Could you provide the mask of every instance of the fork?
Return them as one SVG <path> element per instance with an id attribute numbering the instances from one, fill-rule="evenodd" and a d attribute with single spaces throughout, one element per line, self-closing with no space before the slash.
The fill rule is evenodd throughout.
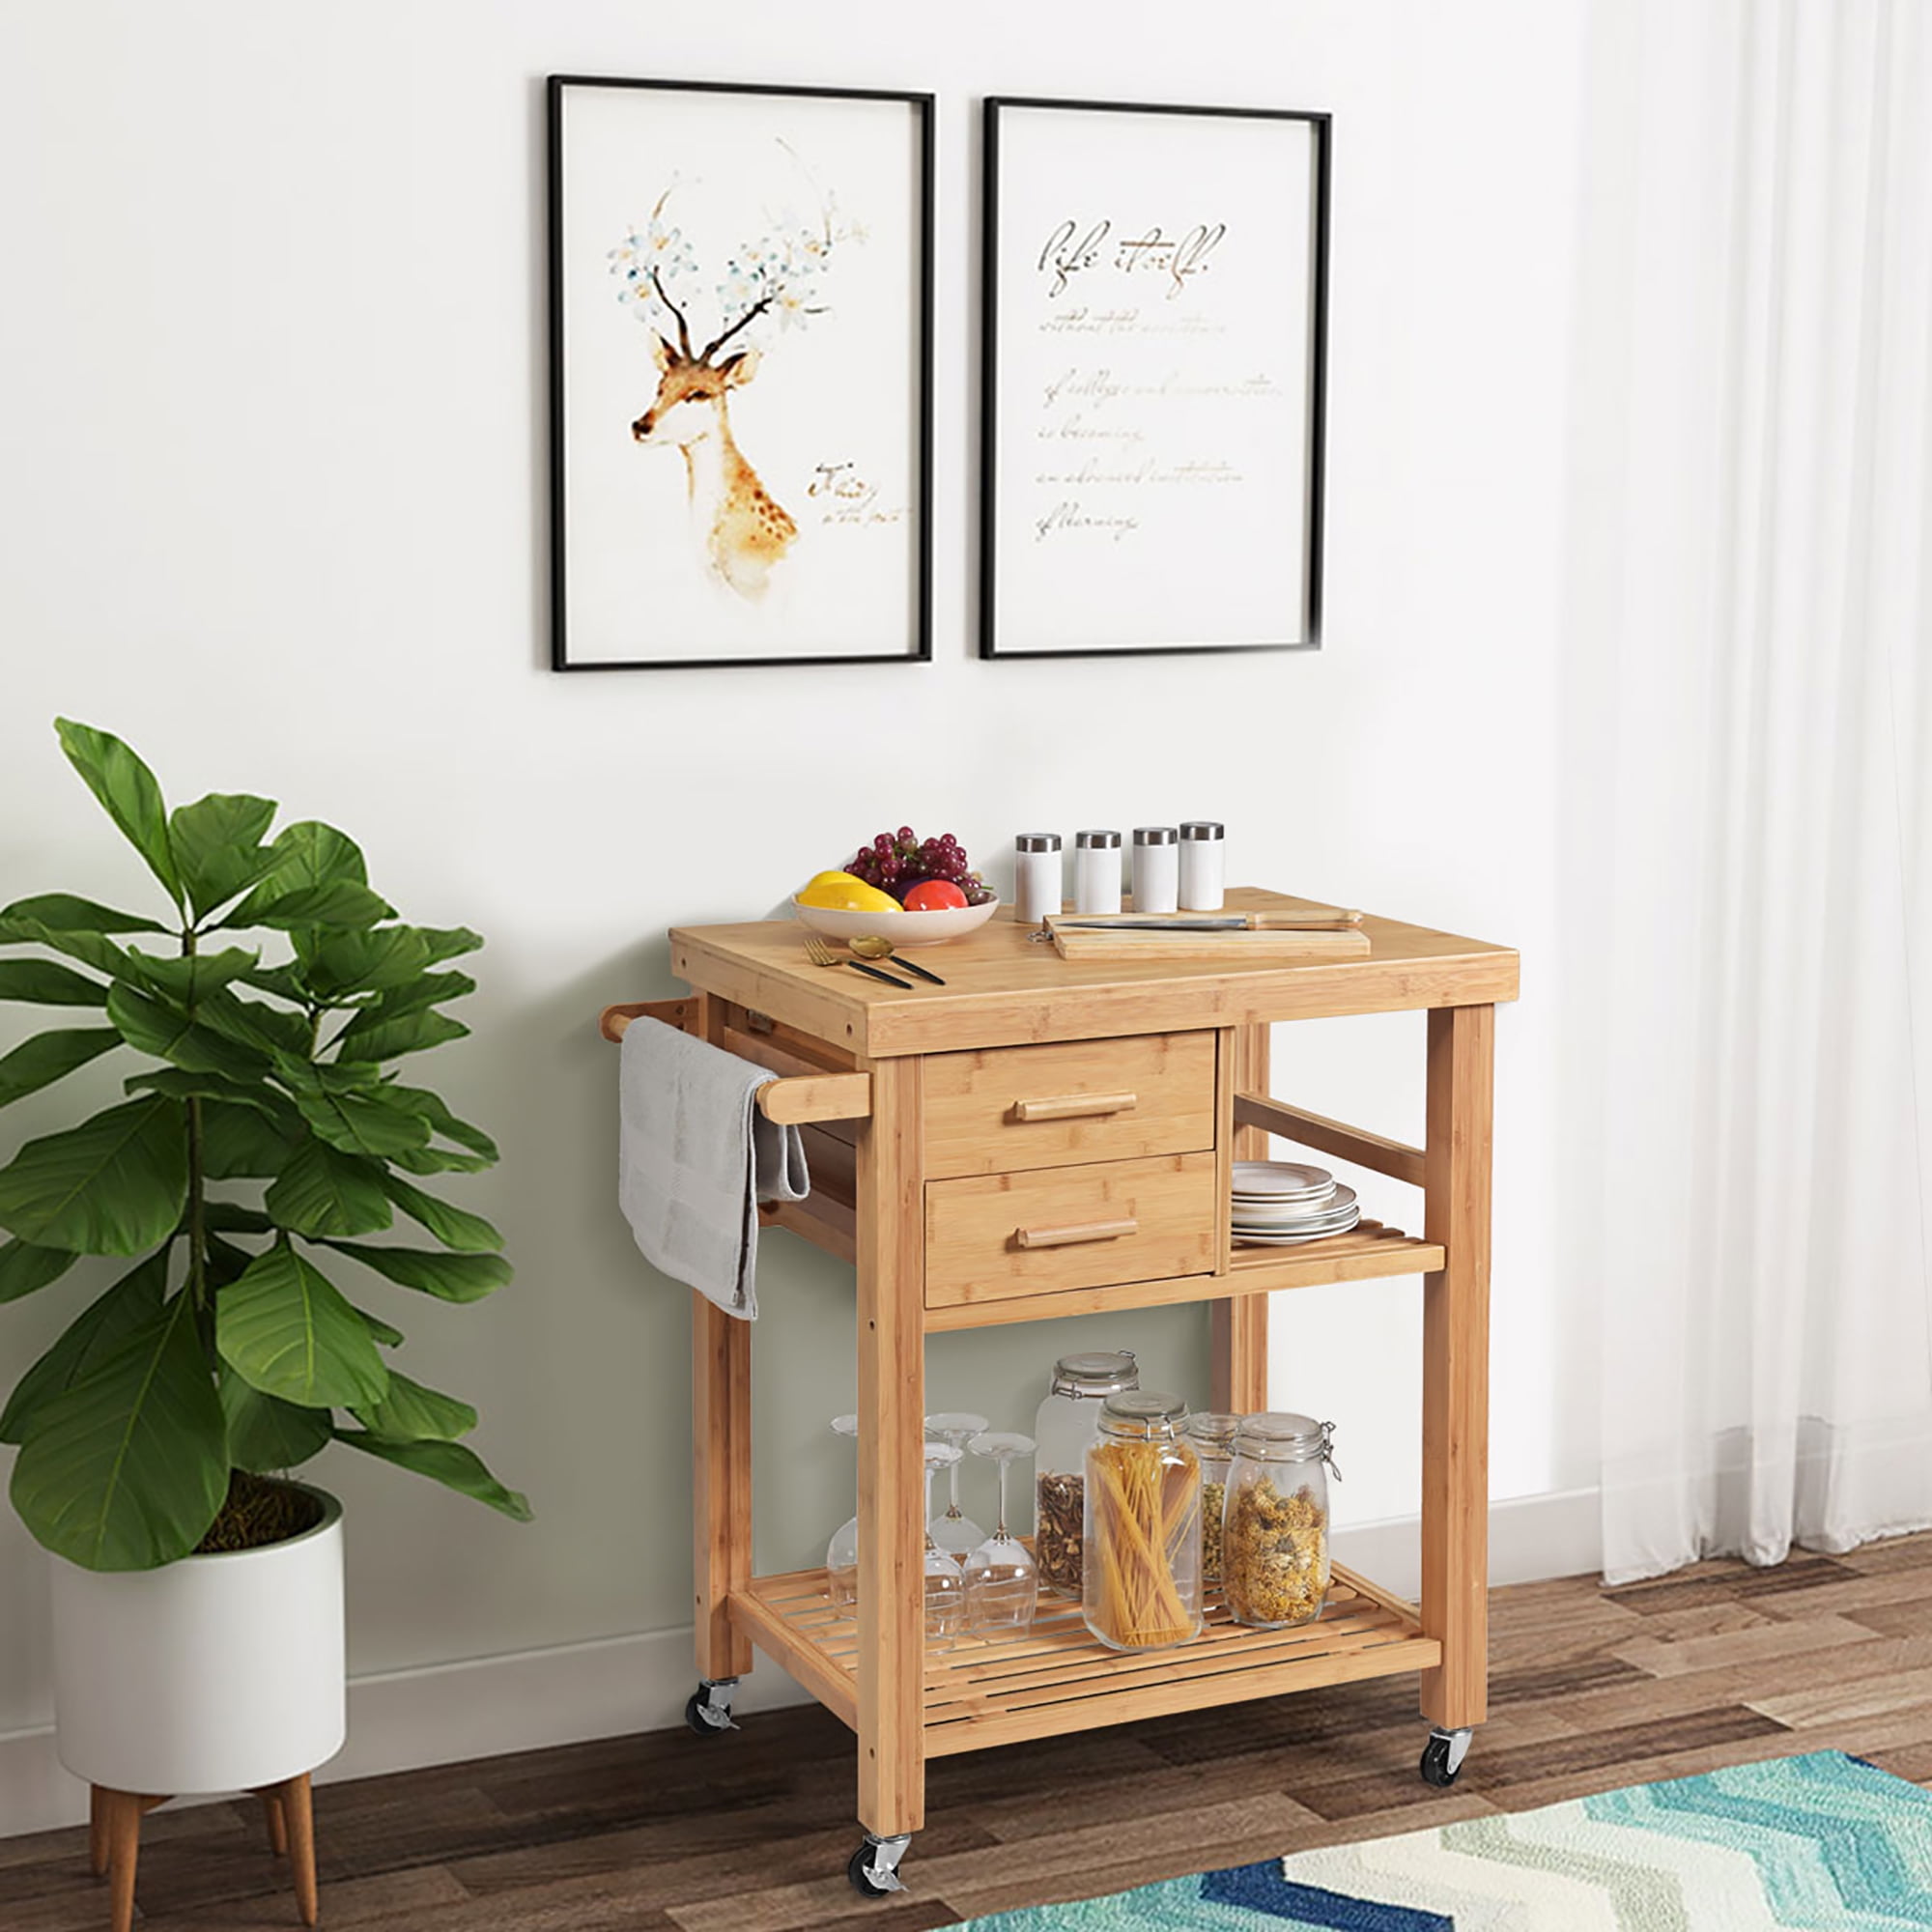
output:
<path id="1" fill-rule="evenodd" d="M 847 966 L 877 980 L 908 990 L 914 990 L 913 982 L 837 952 L 820 937 L 812 933 L 805 938 L 805 948 L 809 960 L 816 967 L 831 967 Z"/>

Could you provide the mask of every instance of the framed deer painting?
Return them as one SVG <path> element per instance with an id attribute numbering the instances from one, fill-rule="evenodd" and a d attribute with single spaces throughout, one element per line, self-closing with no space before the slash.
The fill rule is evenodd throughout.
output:
<path id="1" fill-rule="evenodd" d="M 929 95 L 558 76 L 549 79 L 553 667 L 564 670 L 923 660 L 930 656 L 930 441 L 933 103 Z"/>
<path id="2" fill-rule="evenodd" d="M 980 648 L 983 657 L 1052 657 L 1317 647 L 1321 635 L 1329 116 L 1318 113 L 1000 99 L 985 102 Z"/>

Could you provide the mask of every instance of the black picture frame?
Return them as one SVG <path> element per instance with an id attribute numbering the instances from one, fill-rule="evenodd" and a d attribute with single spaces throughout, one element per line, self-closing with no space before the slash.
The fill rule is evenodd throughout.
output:
<path id="1" fill-rule="evenodd" d="M 1333 118 L 1327 111 L 1001 96 L 982 102 L 981 217 L 979 656 L 996 660 L 1165 656 L 1320 649 L 1322 639 L 1324 484 L 1327 398 L 1328 307 Z M 1035 110 L 1222 121 L 1233 119 L 1302 125 L 1312 136 L 1313 157 L 1309 236 L 1304 545 L 1305 576 L 1298 636 L 1256 641 L 1163 641 L 1135 644 L 1041 648 L 1003 646 L 999 597 L 1001 392 L 1002 144 L 1002 117 Z"/>
<path id="2" fill-rule="evenodd" d="M 567 73 L 546 77 L 550 596 L 551 668 L 557 672 L 718 668 L 772 669 L 795 666 L 916 664 L 930 662 L 932 651 L 932 488 L 936 99 L 931 92 L 795 86 Z M 678 94 L 900 103 L 914 119 L 918 179 L 915 201 L 919 230 L 912 362 L 918 392 L 910 416 L 918 440 L 911 504 L 917 526 L 911 542 L 912 611 L 907 648 L 902 652 L 803 652 L 796 654 L 620 658 L 573 656 L 571 648 L 570 576 L 571 519 L 565 344 L 568 296 L 564 252 L 569 91 L 582 89 L 650 91 Z"/>

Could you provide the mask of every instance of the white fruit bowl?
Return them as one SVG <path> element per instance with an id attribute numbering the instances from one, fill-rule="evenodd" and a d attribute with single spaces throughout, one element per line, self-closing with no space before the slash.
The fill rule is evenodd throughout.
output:
<path id="1" fill-rule="evenodd" d="M 837 940 L 875 936 L 890 940 L 895 947 L 913 948 L 954 940 L 980 927 L 1001 908 L 997 898 L 978 905 L 919 911 L 857 911 L 802 905 L 795 896 L 791 902 L 794 914 L 805 925 Z"/>

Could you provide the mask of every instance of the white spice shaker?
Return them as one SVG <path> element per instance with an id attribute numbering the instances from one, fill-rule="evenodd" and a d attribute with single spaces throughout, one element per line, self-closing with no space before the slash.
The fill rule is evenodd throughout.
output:
<path id="1" fill-rule="evenodd" d="M 1122 837 L 1117 830 L 1094 829 L 1078 831 L 1076 838 L 1074 904 L 1078 914 L 1118 914 L 1122 908 Z"/>
<path id="2" fill-rule="evenodd" d="M 1176 829 L 1170 826 L 1141 826 L 1133 832 L 1132 889 L 1136 913 L 1172 914 L 1179 909 L 1179 853 Z"/>
<path id="3" fill-rule="evenodd" d="M 1063 910 L 1063 880 L 1062 838 L 1058 833 L 1022 833 L 1015 838 L 1015 867 L 1014 918 L 1020 923 L 1037 926 L 1048 915 L 1057 915 Z"/>
<path id="4" fill-rule="evenodd" d="M 1204 820 L 1184 821 L 1179 828 L 1179 903 L 1182 910 L 1206 912 L 1223 908 L 1225 885 L 1225 827 L 1219 822 Z"/>

